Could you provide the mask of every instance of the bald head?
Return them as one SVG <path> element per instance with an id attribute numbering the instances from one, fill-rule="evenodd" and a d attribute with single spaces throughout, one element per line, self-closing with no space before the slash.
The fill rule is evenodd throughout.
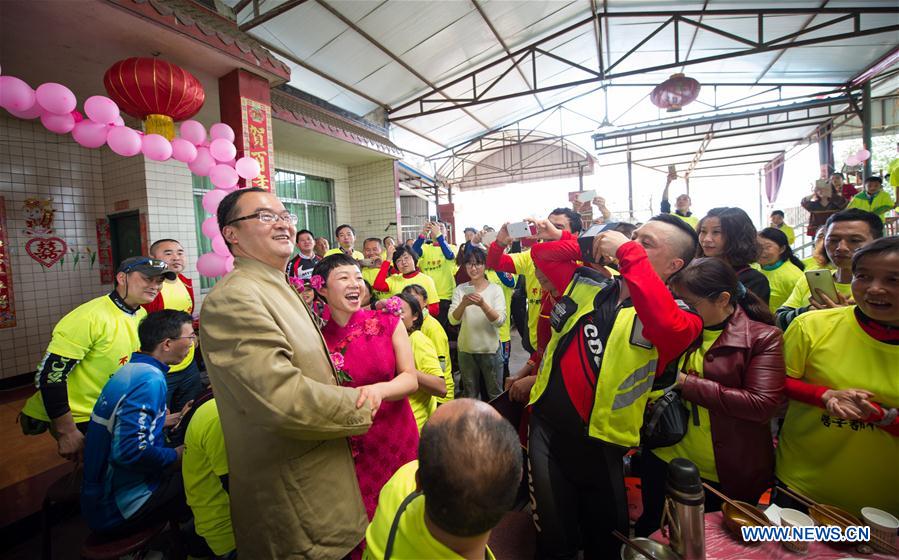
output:
<path id="1" fill-rule="evenodd" d="M 466 537 L 483 534 L 492 529 L 513 505 L 522 476 L 522 454 L 516 430 L 497 411 L 485 403 L 472 399 L 457 399 L 440 406 L 433 414 L 422 430 L 419 447 L 419 481 L 426 500 L 426 511 L 431 521 L 452 535 Z"/>

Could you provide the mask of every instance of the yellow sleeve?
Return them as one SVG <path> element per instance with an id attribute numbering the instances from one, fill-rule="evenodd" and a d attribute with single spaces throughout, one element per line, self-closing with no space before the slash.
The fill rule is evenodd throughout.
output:
<path id="1" fill-rule="evenodd" d="M 430 276 L 424 275 L 426 279 L 423 283 L 428 295 L 428 299 L 427 302 L 429 305 L 439 303 L 440 301 L 434 281 Z"/>
<path id="2" fill-rule="evenodd" d="M 215 475 L 220 477 L 229 474 L 229 468 L 226 453 L 224 438 L 218 414 L 216 413 L 214 418 L 210 418 L 210 421 L 203 439 L 203 447 L 208 458 L 213 471 Z"/>
<path id="3" fill-rule="evenodd" d="M 804 323 L 803 316 L 799 317 L 790 324 L 784 335 L 783 351 L 786 367 L 786 372 L 790 377 L 801 379 L 805 374 L 805 366 L 811 345 L 810 339 L 804 328 Z"/>
<path id="4" fill-rule="evenodd" d="M 95 342 L 95 338 L 102 334 L 96 332 L 98 326 L 88 317 L 84 316 L 76 310 L 63 317 L 53 329 L 52 337 L 47 349 L 47 353 L 53 353 L 66 358 L 81 360 L 90 352 Z"/>
<path id="5" fill-rule="evenodd" d="M 513 253 L 509 255 L 513 262 L 517 274 L 522 275 L 533 275 L 535 266 L 529 250 L 528 252 L 517 253 Z"/>
<path id="6" fill-rule="evenodd" d="M 444 373 L 440 365 L 436 349 L 430 339 L 418 330 L 418 335 L 410 337 L 413 351 L 416 369 L 422 373 L 439 377 L 444 377 Z"/>
<path id="7" fill-rule="evenodd" d="M 798 279 L 793 289 L 787 299 L 782 305 L 782 307 L 788 307 L 793 309 L 797 309 L 809 305 L 808 301 L 809 293 L 807 282 L 804 275 Z"/>

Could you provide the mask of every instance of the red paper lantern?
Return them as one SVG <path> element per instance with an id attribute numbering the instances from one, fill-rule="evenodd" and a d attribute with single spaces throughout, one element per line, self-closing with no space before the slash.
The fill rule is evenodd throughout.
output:
<path id="1" fill-rule="evenodd" d="M 190 118 L 199 111 L 205 100 L 205 93 L 201 84 L 192 74 L 177 66 L 157 58 L 142 58 L 134 57 L 117 62 L 108 69 L 104 76 L 104 85 L 109 95 L 123 111 L 132 116 L 144 120 L 146 132 L 160 134 L 171 140 L 175 136 L 174 122 Z"/>
<path id="2" fill-rule="evenodd" d="M 672 74 L 669 79 L 655 87 L 650 95 L 651 102 L 658 107 L 664 109 L 668 112 L 675 112 L 681 110 L 681 108 L 695 100 L 698 96 L 701 86 L 697 80 L 687 77 L 683 73 Z"/>

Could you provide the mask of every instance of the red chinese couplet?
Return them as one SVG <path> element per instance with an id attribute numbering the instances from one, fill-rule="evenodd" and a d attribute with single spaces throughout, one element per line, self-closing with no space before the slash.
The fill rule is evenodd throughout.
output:
<path id="1" fill-rule="evenodd" d="M 252 180 L 250 186 L 271 190 L 272 178 L 272 165 L 274 161 L 271 124 L 271 107 L 267 105 L 245 97 L 241 97 L 241 111 L 244 139 L 244 144 L 247 148 L 245 155 L 252 157 L 260 164 L 260 174 Z"/>
<path id="2" fill-rule="evenodd" d="M 111 242 L 111 237 L 109 220 L 105 218 L 98 218 L 96 221 L 97 249 L 101 284 L 112 284 L 114 280 L 114 275 Z"/>
<path id="3" fill-rule="evenodd" d="M 4 197 L 0 197 L 0 328 L 8 328 L 16 326 L 16 318 L 14 306 L 13 295 L 11 261 L 9 253 L 9 244 L 5 205 Z"/>

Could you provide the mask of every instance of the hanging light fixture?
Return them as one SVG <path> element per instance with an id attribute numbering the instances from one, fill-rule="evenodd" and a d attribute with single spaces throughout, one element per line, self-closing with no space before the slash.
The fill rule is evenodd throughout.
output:
<path id="1" fill-rule="evenodd" d="M 682 107 L 692 102 L 698 97 L 701 87 L 698 81 L 681 73 L 677 73 L 672 75 L 665 81 L 654 88 L 650 95 L 651 102 L 656 106 L 670 112 L 680 111 Z"/>

